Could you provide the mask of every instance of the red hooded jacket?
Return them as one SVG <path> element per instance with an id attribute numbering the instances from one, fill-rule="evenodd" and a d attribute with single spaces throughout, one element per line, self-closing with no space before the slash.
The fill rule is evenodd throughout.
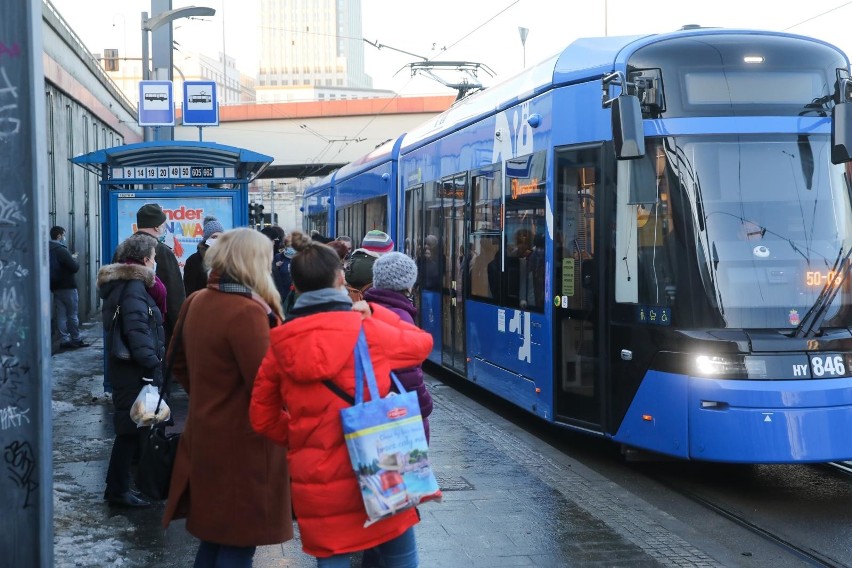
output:
<path id="1" fill-rule="evenodd" d="M 325 557 L 367 549 L 395 538 L 418 522 L 416 510 L 410 509 L 364 528 L 367 517 L 359 488 L 344 441 L 339 411 L 349 405 L 322 382 L 330 380 L 353 397 L 355 388 L 354 350 L 360 329 L 363 325 L 380 393 L 384 397 L 390 390 L 390 369 L 420 364 L 432 349 L 431 335 L 403 321 L 389 310 L 371 303 L 372 316 L 363 320 L 358 312 L 324 312 L 298 318 L 271 331 L 270 346 L 255 379 L 250 407 L 250 422 L 256 431 L 287 447 L 291 478 L 293 508 L 298 519 L 303 550 L 314 557 Z"/>

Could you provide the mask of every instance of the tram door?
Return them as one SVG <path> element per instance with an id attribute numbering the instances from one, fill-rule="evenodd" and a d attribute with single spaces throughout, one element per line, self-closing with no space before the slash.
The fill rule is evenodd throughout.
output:
<path id="1" fill-rule="evenodd" d="M 465 325 L 464 310 L 464 288 L 466 280 L 462 270 L 465 248 L 465 205 L 467 201 L 467 176 L 463 174 L 441 180 L 439 190 L 441 200 L 442 236 L 442 311 L 443 315 L 442 330 L 442 364 L 462 374 L 466 374 Z"/>
<path id="2" fill-rule="evenodd" d="M 557 420 L 579 423 L 596 430 L 603 422 L 601 358 L 600 348 L 598 264 L 604 257 L 597 249 L 599 228 L 596 216 L 596 199 L 601 178 L 601 150 L 599 146 L 567 150 L 557 150 L 555 156 L 555 208 L 553 306 L 555 361 L 555 399 Z"/>

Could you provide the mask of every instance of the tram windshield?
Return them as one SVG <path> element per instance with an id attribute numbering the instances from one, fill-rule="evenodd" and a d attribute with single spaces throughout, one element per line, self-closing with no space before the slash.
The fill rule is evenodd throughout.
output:
<path id="1" fill-rule="evenodd" d="M 839 273 L 850 268 L 841 266 L 852 245 L 852 214 L 846 166 L 830 164 L 830 138 L 826 135 L 777 135 L 739 136 L 672 137 L 650 141 L 643 169 L 651 174 L 629 176 L 632 184 L 646 188 L 630 187 L 631 198 L 624 206 L 635 210 L 635 251 L 637 275 L 635 297 L 640 305 L 670 307 L 672 324 L 684 327 L 796 328 L 826 288 L 834 286 Z M 846 327 L 852 305 L 851 278 L 846 278 L 825 314 L 822 327 Z M 630 242 L 621 236 L 617 243 Z"/>

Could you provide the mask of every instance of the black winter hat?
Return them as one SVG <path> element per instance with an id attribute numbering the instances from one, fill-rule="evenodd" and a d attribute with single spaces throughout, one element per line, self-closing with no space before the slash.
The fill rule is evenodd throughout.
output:
<path id="1" fill-rule="evenodd" d="M 142 206 L 137 212 L 137 228 L 156 228 L 163 224 L 166 220 L 166 215 L 159 204 L 154 203 L 150 203 Z"/>

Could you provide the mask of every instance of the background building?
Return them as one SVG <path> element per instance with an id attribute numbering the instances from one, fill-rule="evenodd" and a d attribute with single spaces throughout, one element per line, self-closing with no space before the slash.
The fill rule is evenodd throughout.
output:
<path id="1" fill-rule="evenodd" d="M 334 93 L 336 98 L 345 93 L 351 99 L 346 89 L 372 89 L 372 79 L 365 71 L 361 0 L 261 0 L 261 49 L 257 85 L 260 101 L 293 100 L 294 89 L 311 88 L 331 99 L 331 89 L 343 91 Z M 320 88 L 332 88 L 325 91 Z"/>

